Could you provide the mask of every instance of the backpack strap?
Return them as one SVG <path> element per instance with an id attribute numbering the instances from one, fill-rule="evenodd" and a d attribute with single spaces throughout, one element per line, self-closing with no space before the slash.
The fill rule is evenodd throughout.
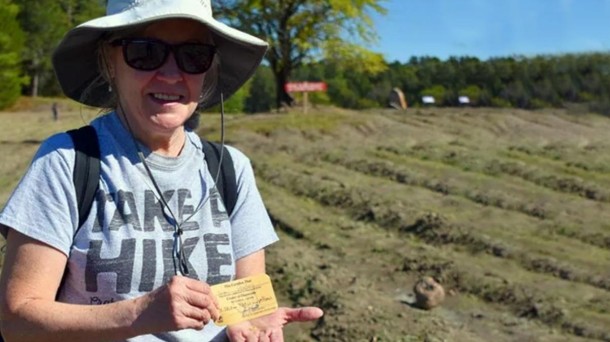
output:
<path id="1" fill-rule="evenodd" d="M 203 150 L 208 167 L 208 169 L 214 179 L 218 174 L 217 186 L 229 217 L 231 216 L 235 206 L 237 198 L 237 188 L 235 171 L 233 161 L 228 149 L 220 144 L 209 141 L 201 138 Z M 222 163 L 220 161 L 221 148 L 224 148 Z M 220 173 L 218 172 L 219 168 L 220 163 Z"/>
<path id="2" fill-rule="evenodd" d="M 80 228 L 88 216 L 96 193 L 99 185 L 100 171 L 100 150 L 96 132 L 94 128 L 88 125 L 80 128 L 67 131 L 73 140 L 75 151 L 75 160 L 73 176 L 73 180 L 75 187 L 78 205 L 79 220 L 78 229 Z"/>
<path id="3" fill-rule="evenodd" d="M 87 218 L 91 209 L 93 201 L 99 185 L 100 169 L 100 153 L 99 144 L 96 131 L 92 126 L 84 126 L 80 128 L 67 131 L 73 141 L 75 149 L 75 161 L 73 175 L 73 180 L 75 187 L 78 205 L 79 217 L 78 230 Z M 237 198 L 237 186 L 234 165 L 229 151 L 224 146 L 223 159 L 220 164 L 220 153 L 222 145 L 201 139 L 206 162 L 209 171 L 214 179 L 218 173 L 219 177 L 217 187 L 227 211 L 227 216 L 231 215 L 235 206 Z M 220 165 L 220 174 L 218 172 Z"/>

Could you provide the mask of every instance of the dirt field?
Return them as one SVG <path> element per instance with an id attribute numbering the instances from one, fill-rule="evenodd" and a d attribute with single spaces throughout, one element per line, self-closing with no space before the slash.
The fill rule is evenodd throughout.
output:
<path id="1" fill-rule="evenodd" d="M 251 157 L 263 197 L 282 240 L 268 251 L 268 270 L 283 305 L 320 305 L 327 313 L 318 323 L 288 327 L 286 341 L 610 341 L 610 145 L 608 138 L 610 119 L 593 115 L 570 115 L 561 110 L 535 111 L 430 108 L 425 110 L 352 112 L 334 109 L 320 109 L 308 114 L 294 113 L 231 117 L 227 119 L 227 140 Z M 0 152 L 4 155 L 0 168 L 0 205 L 5 202 L 41 140 L 51 133 L 79 125 L 96 114 L 89 111 L 68 111 L 59 122 L 52 122 L 50 112 L 0 113 Z M 447 296 L 440 307 L 425 311 L 414 306 L 413 287 L 417 279 L 431 275 L 444 286 Z M 205 115 L 200 133 L 215 140 L 219 135 L 217 115 Z"/>

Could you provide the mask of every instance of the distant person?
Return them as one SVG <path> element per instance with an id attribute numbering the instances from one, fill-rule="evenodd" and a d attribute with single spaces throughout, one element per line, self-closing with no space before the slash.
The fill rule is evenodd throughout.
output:
<path id="1" fill-rule="evenodd" d="M 209 108 L 232 94 L 249 79 L 262 59 L 268 45 L 264 41 L 220 23 L 212 17 L 210 0 L 108 0 L 107 15 L 87 22 L 69 31 L 53 54 L 53 65 L 61 87 L 67 96 L 87 106 L 104 108 L 109 111 L 91 122 L 100 143 L 100 169 L 99 186 L 90 212 L 81 226 L 73 174 L 75 158 L 74 144 L 67 133 L 59 133 L 44 141 L 27 171 L 0 214 L 0 232 L 8 242 L 0 283 L 0 329 L 6 340 L 64 341 L 96 341 L 119 340 L 142 341 L 283 341 L 283 325 L 291 322 L 315 320 L 323 314 L 319 307 L 280 308 L 272 314 L 224 328 L 213 323 L 219 318 L 219 307 L 209 285 L 265 273 L 265 248 L 278 240 L 256 185 L 250 160 L 233 146 L 226 147 L 234 165 L 238 191 L 235 207 L 229 218 L 215 186 L 215 176 L 206 167 L 201 141 L 194 131 L 197 121 L 196 107 Z"/>
<path id="2" fill-rule="evenodd" d="M 53 102 L 52 107 L 52 112 L 53 120 L 56 121 L 57 121 L 59 117 L 58 106 L 57 102 Z"/>

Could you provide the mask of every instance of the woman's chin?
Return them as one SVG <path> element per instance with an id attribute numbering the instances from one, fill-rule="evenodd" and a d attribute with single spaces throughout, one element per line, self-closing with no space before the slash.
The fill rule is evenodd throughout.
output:
<path id="1" fill-rule="evenodd" d="M 151 117 L 151 122 L 154 126 L 158 126 L 161 129 L 174 129 L 182 126 L 189 116 L 185 113 L 178 113 L 171 112 L 167 113 L 158 113 Z"/>

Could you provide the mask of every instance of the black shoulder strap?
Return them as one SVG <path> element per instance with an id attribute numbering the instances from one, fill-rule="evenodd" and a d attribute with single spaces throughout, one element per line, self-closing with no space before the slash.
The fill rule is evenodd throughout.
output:
<path id="1" fill-rule="evenodd" d="M 202 139 L 201 138 L 203 150 L 209 171 L 214 179 L 219 174 L 217 183 L 217 187 L 223 200 L 228 216 L 231 215 L 235 206 L 237 198 L 237 188 L 235 170 L 231 156 L 228 150 L 224 146 L 223 158 L 222 162 L 220 165 L 220 174 L 218 173 L 220 156 L 220 152 L 223 145 Z"/>
<path id="2" fill-rule="evenodd" d="M 75 160 L 73 176 L 73 180 L 75 187 L 78 204 L 79 220 L 78 228 L 80 228 L 88 216 L 99 184 L 100 170 L 100 154 L 99 145 L 95 129 L 91 126 L 84 126 L 80 128 L 68 131 L 67 132 L 72 138 L 75 148 Z"/>
<path id="3" fill-rule="evenodd" d="M 73 176 L 73 180 L 75 187 L 78 204 L 79 218 L 79 223 L 78 227 L 80 228 L 88 216 L 96 193 L 99 185 L 100 169 L 100 155 L 99 144 L 95 129 L 91 126 L 84 126 L 80 128 L 68 131 L 67 132 L 72 138 L 75 148 L 75 160 Z M 226 208 L 228 216 L 231 215 L 235 206 L 237 198 L 237 188 L 235 172 L 233 162 L 230 153 L 225 147 L 217 186 Z M 214 178 L 218 173 L 221 145 L 201 139 L 204 152 L 209 171 Z"/>

